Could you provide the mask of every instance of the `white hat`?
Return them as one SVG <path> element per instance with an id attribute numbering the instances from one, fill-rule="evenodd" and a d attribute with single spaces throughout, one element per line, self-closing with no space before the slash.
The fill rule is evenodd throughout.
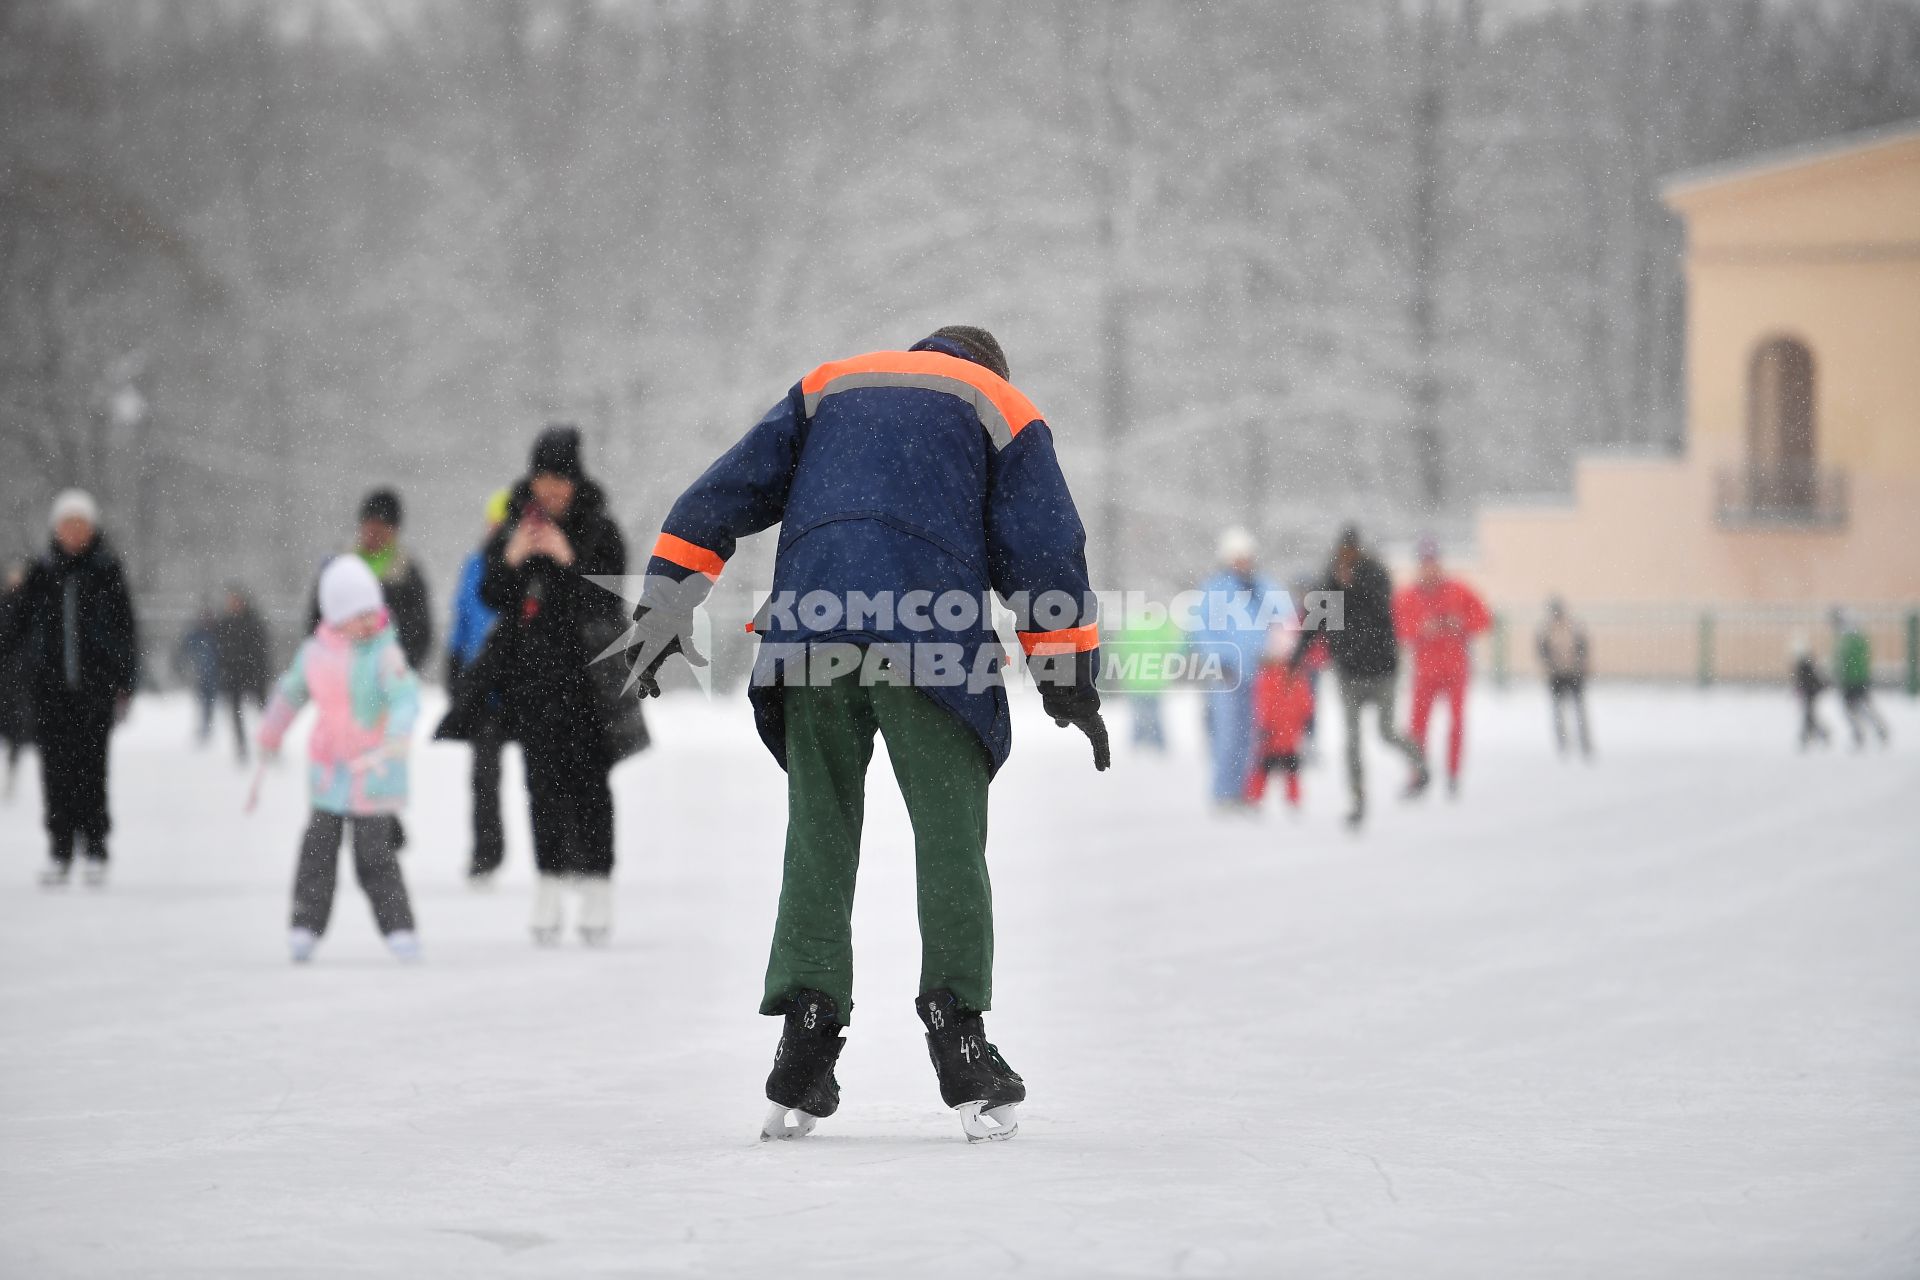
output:
<path id="1" fill-rule="evenodd" d="M 1253 559 L 1257 550 L 1257 544 L 1252 533 L 1243 527 L 1235 526 L 1227 529 L 1221 534 L 1217 544 L 1217 555 L 1220 562 L 1226 564 Z"/>
<path id="2" fill-rule="evenodd" d="M 54 500 L 49 518 L 50 526 L 56 526 L 70 518 L 81 518 L 97 528 L 100 523 L 100 509 L 94 498 L 83 490 L 73 488 L 61 492 Z"/>
<path id="3" fill-rule="evenodd" d="M 358 555 L 341 555 L 328 562 L 321 575 L 318 592 L 322 619 L 329 625 L 338 626 L 356 616 L 383 609 L 384 601 L 380 584 L 364 561 Z"/>

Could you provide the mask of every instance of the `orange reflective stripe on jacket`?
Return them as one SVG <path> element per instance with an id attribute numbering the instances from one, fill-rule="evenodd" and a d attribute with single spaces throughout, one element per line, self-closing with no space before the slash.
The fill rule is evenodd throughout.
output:
<path id="1" fill-rule="evenodd" d="M 1018 638 L 1024 652 L 1031 656 L 1048 656 L 1089 651 L 1098 647 L 1100 642 L 1098 625 L 1091 623 L 1077 627 L 1045 632 L 1018 632 Z"/>
<path id="2" fill-rule="evenodd" d="M 824 397 L 843 391 L 874 388 L 935 390 L 954 395 L 972 405 L 998 448 L 1005 448 L 1024 429 L 1042 417 L 1037 409 L 1021 392 L 991 371 L 968 360 L 935 351 L 902 352 L 886 350 L 822 365 L 804 378 L 801 385 L 807 415 L 812 417 Z"/>
<path id="3" fill-rule="evenodd" d="M 718 554 L 672 534 L 663 532 L 659 536 L 652 552 L 654 556 L 702 574 L 716 580 L 724 568 L 724 562 Z"/>

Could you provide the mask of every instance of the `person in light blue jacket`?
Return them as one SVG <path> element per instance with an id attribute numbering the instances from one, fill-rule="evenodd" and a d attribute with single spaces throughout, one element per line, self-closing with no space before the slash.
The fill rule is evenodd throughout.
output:
<path id="1" fill-rule="evenodd" d="M 1284 593 L 1256 573 L 1257 544 L 1249 531 L 1236 527 L 1223 532 L 1216 549 L 1220 568 L 1203 584 L 1199 629 L 1190 635 L 1197 670 L 1218 672 L 1203 693 L 1211 763 L 1210 791 L 1215 807 L 1224 813 L 1246 809 L 1245 786 L 1255 763 L 1252 678 L 1258 665 L 1272 617 L 1271 610 L 1285 605 Z"/>
<path id="2" fill-rule="evenodd" d="M 482 601 L 480 587 L 485 567 L 485 545 L 505 520 L 511 493 L 503 488 L 489 497 L 485 510 L 486 538 L 464 561 L 454 595 L 447 656 L 448 684 L 451 694 L 478 661 L 497 620 L 497 613 Z M 499 791 L 504 743 L 495 717 L 481 719 L 470 742 L 472 753 L 472 821 L 473 839 L 469 879 L 474 888 L 488 888 L 504 857 L 505 839 Z"/>

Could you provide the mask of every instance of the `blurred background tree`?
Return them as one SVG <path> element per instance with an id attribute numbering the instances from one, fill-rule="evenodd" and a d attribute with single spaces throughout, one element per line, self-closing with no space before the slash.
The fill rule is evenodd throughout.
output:
<path id="1" fill-rule="evenodd" d="M 1247 522 L 1283 557 L 1316 556 L 1345 516 L 1389 534 L 1462 523 L 1478 499 L 1560 487 L 1583 448 L 1674 449 L 1681 429 L 1679 229 L 1656 199 L 1663 174 L 1920 114 L 1920 9 L 1901 0 L 1686 0 L 1504 6 L 1491 0 L 990 1 L 913 8 L 864 0 L 374 0 L 267 4 L 233 0 L 17 1 L 0 7 L 0 491 L 5 553 L 37 546 L 46 499 L 68 482 L 101 489 L 146 591 L 198 592 L 235 577 L 297 590 L 319 556 L 346 538 L 359 492 L 392 481 L 409 496 L 411 539 L 448 585 L 488 490 L 516 476 L 541 421 L 576 419 L 629 531 L 644 538 L 675 491 L 812 364 L 966 320 L 1000 331 L 1021 382 L 1054 422 L 1108 581 L 1166 588 L 1199 569 L 1218 524 Z"/>

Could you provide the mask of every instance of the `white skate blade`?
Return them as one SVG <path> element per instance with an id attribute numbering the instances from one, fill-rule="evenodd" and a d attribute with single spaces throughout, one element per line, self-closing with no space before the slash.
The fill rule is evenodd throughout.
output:
<path id="1" fill-rule="evenodd" d="M 818 1118 L 798 1109 L 790 1109 L 771 1103 L 771 1108 L 763 1124 L 760 1134 L 761 1141 L 785 1140 L 801 1138 L 811 1133 L 818 1122 Z"/>
<path id="2" fill-rule="evenodd" d="M 1016 1104 L 1011 1103 L 986 1109 L 984 1102 L 968 1102 L 953 1108 L 959 1115 L 966 1138 L 970 1143 L 1006 1140 L 1016 1135 L 1019 1128 Z"/>

